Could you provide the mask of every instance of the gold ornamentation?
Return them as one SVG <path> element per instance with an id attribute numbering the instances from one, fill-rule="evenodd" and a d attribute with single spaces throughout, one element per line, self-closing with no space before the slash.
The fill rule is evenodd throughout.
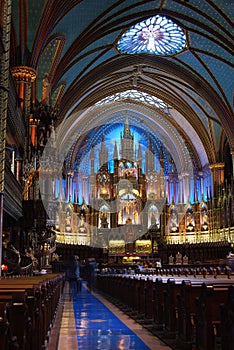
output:
<path id="1" fill-rule="evenodd" d="M 37 76 L 37 71 L 34 69 L 30 67 L 24 66 L 15 66 L 17 67 L 13 67 L 11 70 L 13 76 L 17 81 L 21 81 L 33 83 L 35 80 Z"/>
<path id="2" fill-rule="evenodd" d="M 223 163 L 215 163 L 217 164 L 212 164 L 209 166 L 211 170 L 212 169 L 223 169 L 225 164 Z"/>

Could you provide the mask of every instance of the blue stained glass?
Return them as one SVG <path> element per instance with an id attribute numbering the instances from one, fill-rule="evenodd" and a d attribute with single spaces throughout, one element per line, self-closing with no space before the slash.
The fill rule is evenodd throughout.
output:
<path id="1" fill-rule="evenodd" d="M 152 105 L 168 114 L 168 109 L 171 108 L 170 106 L 165 103 L 160 99 L 156 97 L 140 91 L 132 89 L 133 90 L 127 90 L 123 92 L 117 93 L 108 97 L 103 99 L 96 103 L 96 105 L 103 105 L 103 104 L 126 99 L 131 99 L 136 100 Z"/>
<path id="2" fill-rule="evenodd" d="M 147 53 L 154 54 L 160 56 L 166 56 L 175 54 L 180 52 L 186 48 L 186 37 L 185 33 L 182 28 L 181 28 L 171 20 L 165 17 L 163 17 L 158 15 L 147 19 L 141 22 L 130 28 L 122 35 L 117 44 L 117 48 L 120 53 L 134 54 Z"/>

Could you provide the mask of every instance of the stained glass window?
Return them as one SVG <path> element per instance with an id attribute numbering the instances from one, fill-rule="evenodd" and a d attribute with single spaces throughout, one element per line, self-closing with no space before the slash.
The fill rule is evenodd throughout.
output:
<path id="1" fill-rule="evenodd" d="M 166 56 L 173 55 L 182 51 L 186 46 L 186 36 L 184 30 L 175 23 L 170 19 L 158 15 L 147 19 L 133 26 L 122 35 L 117 44 L 117 48 L 119 52 L 129 54 L 138 54 L 143 53 L 154 54 L 160 56 Z"/>
<path id="2" fill-rule="evenodd" d="M 117 93 L 113 95 L 107 97 L 103 99 L 96 103 L 96 105 L 102 105 L 109 102 L 114 102 L 119 100 L 130 99 L 140 101 L 140 102 L 152 105 L 157 108 L 167 113 L 170 106 L 165 103 L 160 99 L 152 95 L 133 89 L 131 90 L 127 90 L 123 92 Z"/>

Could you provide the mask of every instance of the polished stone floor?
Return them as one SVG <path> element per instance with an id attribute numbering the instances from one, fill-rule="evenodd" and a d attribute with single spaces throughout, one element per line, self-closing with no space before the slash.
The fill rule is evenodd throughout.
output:
<path id="1" fill-rule="evenodd" d="M 65 292 L 60 304 L 55 322 L 51 332 L 47 346 L 47 350 L 107 350 L 111 349 L 128 350 L 170 350 L 170 348 L 140 325 L 106 300 L 99 294 L 89 291 L 85 283 L 83 281 L 82 290 L 78 295 L 77 300 L 70 300 L 69 287 L 67 284 L 65 287 Z"/>

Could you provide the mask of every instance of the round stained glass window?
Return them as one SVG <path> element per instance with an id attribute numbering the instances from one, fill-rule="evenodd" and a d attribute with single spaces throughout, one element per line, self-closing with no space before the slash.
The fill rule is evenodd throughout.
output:
<path id="1" fill-rule="evenodd" d="M 119 52 L 127 54 L 136 54 L 145 53 L 154 54 L 160 56 L 167 56 L 175 54 L 181 52 L 186 46 L 186 36 L 184 31 L 178 25 L 168 18 L 157 15 L 153 17 L 147 19 L 135 25 L 128 30 L 122 35 L 117 44 L 117 48 Z"/>

